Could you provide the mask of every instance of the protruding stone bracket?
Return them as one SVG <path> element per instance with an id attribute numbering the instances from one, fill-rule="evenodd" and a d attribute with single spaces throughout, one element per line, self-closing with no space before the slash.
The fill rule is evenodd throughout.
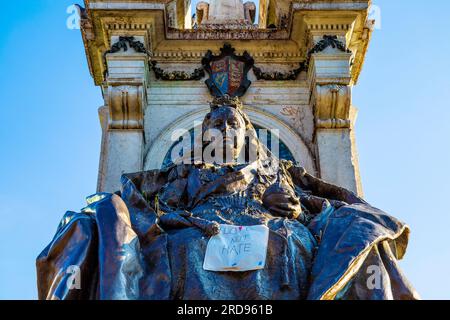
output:
<path id="1" fill-rule="evenodd" d="M 107 87 L 107 92 L 106 99 L 110 114 L 108 126 L 109 130 L 113 129 L 124 130 L 134 130 L 139 129 L 143 130 L 144 126 L 143 121 L 144 116 L 143 111 L 146 104 L 146 94 L 144 86 L 132 84 L 120 84 L 116 83 Z"/>
<path id="2" fill-rule="evenodd" d="M 351 96 L 351 87 L 349 86 L 333 84 L 327 85 L 316 85 L 314 95 L 315 114 L 316 128 L 318 129 L 322 128 L 327 129 L 335 129 L 350 128 L 351 124 L 350 118 Z"/>
<path id="3" fill-rule="evenodd" d="M 346 53 L 326 55 L 324 54 L 316 53 L 312 55 L 309 72 L 309 80 L 311 88 L 311 103 L 314 109 L 316 124 L 316 129 L 321 128 L 333 129 L 334 128 L 350 128 L 351 124 L 350 118 L 351 98 L 352 91 L 350 69 L 350 63 L 351 53 Z"/>
<path id="4" fill-rule="evenodd" d="M 148 74 L 148 54 L 147 50 L 143 44 L 141 37 L 125 36 L 113 36 L 111 40 L 113 44 L 111 50 L 105 55 L 105 59 L 107 68 L 107 75 L 104 85 L 104 95 L 106 104 L 109 109 L 109 113 L 108 130 L 143 130 L 144 126 L 144 111 L 146 104 L 146 93 Z"/>

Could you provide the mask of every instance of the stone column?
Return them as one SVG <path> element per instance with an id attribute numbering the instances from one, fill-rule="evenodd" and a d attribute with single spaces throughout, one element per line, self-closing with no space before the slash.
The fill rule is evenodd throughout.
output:
<path id="1" fill-rule="evenodd" d="M 306 23 L 309 29 L 309 72 L 308 77 L 311 88 L 311 102 L 313 106 L 315 119 L 315 142 L 317 154 L 317 165 L 322 179 L 346 188 L 360 195 L 363 193 L 359 173 L 358 158 L 353 129 L 354 122 L 356 117 L 356 111 L 352 105 L 352 92 L 351 63 L 353 56 L 352 52 L 347 48 L 347 41 L 353 27 L 354 18 L 350 17 L 334 19 L 330 18 L 326 21 L 306 18 Z"/>
<path id="2" fill-rule="evenodd" d="M 122 174 L 143 171 L 144 134 L 144 111 L 146 104 L 146 96 L 148 61 L 148 56 L 144 53 L 136 52 L 125 39 L 123 43 L 127 46 L 127 50 L 122 49 L 117 52 L 106 54 L 107 75 L 103 90 L 106 106 L 100 109 L 100 116 L 103 130 L 102 147 L 98 183 L 98 192 L 114 192 L 120 189 L 120 179 Z"/>

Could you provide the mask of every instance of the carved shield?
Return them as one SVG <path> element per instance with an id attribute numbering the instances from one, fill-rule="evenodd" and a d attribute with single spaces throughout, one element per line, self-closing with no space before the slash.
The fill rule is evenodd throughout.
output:
<path id="1" fill-rule="evenodd" d="M 202 61 L 204 69 L 209 73 L 210 77 L 206 82 L 206 84 L 214 97 L 220 97 L 228 94 L 231 97 L 239 97 L 243 96 L 251 84 L 247 77 L 248 71 L 253 67 L 254 61 L 247 52 L 244 52 L 243 56 L 237 56 L 234 54 L 235 50 L 231 46 L 226 44 L 221 50 L 221 54 L 218 56 L 214 56 L 210 50 Z"/>

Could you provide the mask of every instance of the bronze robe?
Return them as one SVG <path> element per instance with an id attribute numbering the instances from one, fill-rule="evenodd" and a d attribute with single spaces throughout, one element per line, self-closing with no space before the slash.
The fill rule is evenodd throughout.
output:
<path id="1" fill-rule="evenodd" d="M 79 213 L 68 212 L 64 217 L 53 240 L 37 259 L 39 299 L 149 299 L 156 300 L 179 299 L 251 300 L 280 299 L 417 299 L 418 295 L 399 269 L 397 262 L 406 252 L 409 230 L 407 226 L 368 204 L 349 191 L 326 183 L 305 173 L 303 169 L 282 162 L 276 172 L 261 171 L 259 167 L 242 166 L 213 170 L 191 165 L 126 175 L 122 176 L 122 191 L 115 194 L 98 194 L 88 198 L 88 206 Z M 202 222 L 215 221 L 220 223 L 246 226 L 265 224 L 270 230 L 267 260 L 264 270 L 241 272 L 211 272 L 203 269 L 203 260 L 209 238 L 201 227 L 162 230 L 158 223 L 158 214 L 155 210 L 156 201 L 164 211 L 187 210 Z M 295 220 L 272 216 L 260 201 L 261 193 L 284 176 L 292 181 L 305 209 L 311 216 Z M 229 186 L 226 177 L 242 171 L 249 177 L 248 183 Z M 79 267 L 80 289 L 70 289 L 71 266 Z M 371 278 L 375 272 L 378 279 Z"/>

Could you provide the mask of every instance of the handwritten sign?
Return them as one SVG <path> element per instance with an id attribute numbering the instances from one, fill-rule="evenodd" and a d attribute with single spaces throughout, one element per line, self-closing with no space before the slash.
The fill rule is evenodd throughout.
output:
<path id="1" fill-rule="evenodd" d="M 266 226 L 262 225 L 245 227 L 243 226 L 221 225 L 219 234 L 210 238 L 208 243 L 203 268 L 208 271 L 225 272 L 223 271 L 240 272 L 264 269 L 266 260 L 269 234 L 269 230 Z"/>

